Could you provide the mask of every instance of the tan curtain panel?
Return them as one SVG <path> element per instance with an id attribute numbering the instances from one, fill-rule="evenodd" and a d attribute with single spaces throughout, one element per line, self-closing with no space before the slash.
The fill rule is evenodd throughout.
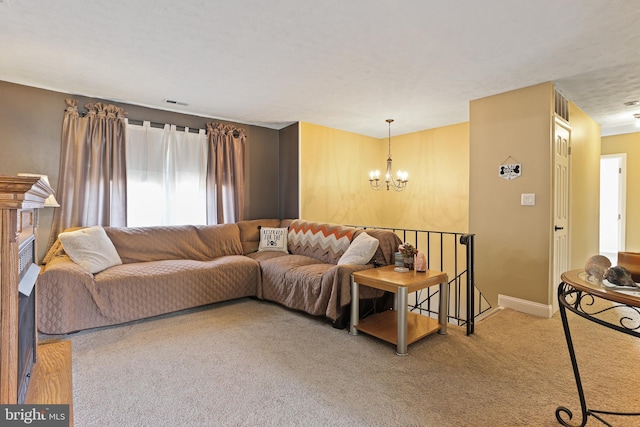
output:
<path id="1" fill-rule="evenodd" d="M 64 115 L 62 134 L 59 177 L 56 197 L 62 207 L 55 210 L 50 239 L 51 244 L 60 232 L 70 227 L 99 225 L 108 226 L 126 226 L 126 167 L 125 158 L 126 112 L 120 107 L 99 103 L 85 105 L 87 112 L 83 117 L 78 113 L 77 100 L 66 99 L 67 108 Z"/>
<path id="2" fill-rule="evenodd" d="M 208 151 L 207 178 L 207 220 L 209 224 L 233 223 L 243 219 L 245 191 L 244 186 L 244 167 L 246 138 L 244 129 L 238 128 L 232 125 L 211 122 L 207 124 Z"/>

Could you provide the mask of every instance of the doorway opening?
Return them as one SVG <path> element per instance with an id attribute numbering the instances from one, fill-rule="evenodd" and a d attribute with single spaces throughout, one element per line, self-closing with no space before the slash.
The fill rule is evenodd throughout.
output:
<path id="1" fill-rule="evenodd" d="M 612 265 L 617 265 L 617 252 L 625 250 L 626 210 L 626 153 L 602 155 L 600 162 L 600 203 L 599 252 L 611 260 Z"/>

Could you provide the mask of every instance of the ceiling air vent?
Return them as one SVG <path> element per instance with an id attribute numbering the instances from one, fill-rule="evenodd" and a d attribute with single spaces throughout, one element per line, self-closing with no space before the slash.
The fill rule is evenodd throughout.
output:
<path id="1" fill-rule="evenodd" d="M 559 116 L 568 122 L 569 122 L 569 115 L 568 100 L 561 95 L 557 90 L 554 90 L 554 112 Z"/>
<path id="2" fill-rule="evenodd" d="M 164 99 L 165 103 L 174 105 L 187 106 L 189 105 L 187 103 L 174 100 L 168 99 Z M 1 1 L 3 0 L 0 0 Z"/>

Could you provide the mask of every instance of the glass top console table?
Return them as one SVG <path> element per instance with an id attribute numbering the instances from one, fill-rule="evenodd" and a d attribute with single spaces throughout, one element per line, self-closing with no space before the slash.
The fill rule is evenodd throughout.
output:
<path id="1" fill-rule="evenodd" d="M 560 405 L 555 412 L 558 422 L 565 426 L 585 426 L 590 415 L 608 426 L 610 425 L 602 416 L 607 415 L 640 416 L 640 412 L 616 412 L 591 409 L 587 407 L 567 317 L 567 310 L 581 317 L 605 327 L 623 333 L 640 338 L 640 289 L 628 287 L 616 287 L 600 281 L 592 281 L 583 270 L 572 270 L 562 274 L 562 281 L 558 288 L 558 296 L 559 308 L 580 401 L 582 416 L 580 424 L 573 424 L 568 421 L 574 417 L 570 409 Z M 624 310 L 619 314 L 614 311 L 620 308 Z M 606 304 L 598 304 L 603 300 Z"/>

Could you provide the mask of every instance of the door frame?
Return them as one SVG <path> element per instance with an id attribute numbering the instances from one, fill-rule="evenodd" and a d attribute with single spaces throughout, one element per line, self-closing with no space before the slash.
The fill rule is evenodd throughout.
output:
<path id="1" fill-rule="evenodd" d="M 552 314 L 559 310 L 557 295 L 557 290 L 560 283 L 560 275 L 569 268 L 571 252 L 571 235 L 570 222 L 571 215 L 570 204 L 571 196 L 570 192 L 571 186 L 571 145 L 572 129 L 569 123 L 561 117 L 555 114 L 553 119 L 552 150 L 552 194 L 551 229 L 551 248 L 552 252 L 550 258 L 550 284 L 549 289 L 551 302 Z M 565 185 L 564 198 L 561 202 L 557 193 L 556 152 L 556 140 L 561 132 L 566 132 L 567 136 L 566 157 L 567 155 L 567 168 L 564 185 Z M 556 214 L 558 211 L 564 209 L 565 215 L 565 219 L 561 223 L 557 221 Z M 560 246 L 566 251 L 563 254 L 559 253 Z M 554 229 L 559 225 L 564 229 L 561 231 Z M 562 236 L 562 242 L 557 238 L 559 234 Z M 564 265 L 558 265 L 560 261 L 564 261 Z"/>
<path id="2" fill-rule="evenodd" d="M 624 251 L 626 247 L 626 200 L 627 192 L 626 188 L 627 178 L 627 153 L 617 153 L 613 154 L 600 155 L 600 161 L 606 158 L 609 159 L 618 159 L 618 166 L 619 170 L 618 177 L 618 222 L 617 226 L 618 240 L 618 251 Z M 601 186 L 600 191 L 600 195 L 601 197 L 604 190 Z M 598 247 L 600 253 L 602 248 Z"/>

